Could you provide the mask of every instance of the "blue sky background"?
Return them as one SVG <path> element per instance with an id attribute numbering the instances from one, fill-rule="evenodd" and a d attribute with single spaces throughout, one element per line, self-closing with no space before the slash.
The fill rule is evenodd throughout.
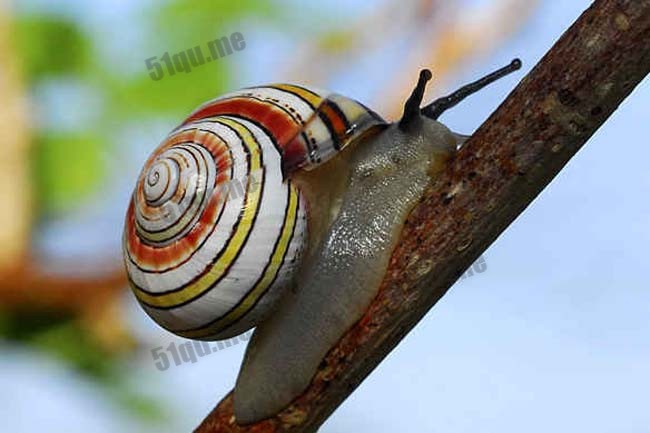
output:
<path id="1" fill-rule="evenodd" d="M 650 83 L 647 78 L 542 194 L 486 252 L 487 271 L 459 282 L 320 429 L 325 433 L 359 431 L 392 432 L 401 431 L 455 433 L 470 432 L 554 432 L 572 431 L 632 433 L 650 432 L 650 303 L 648 254 L 650 203 L 649 148 L 650 124 Z M 65 367 L 21 349 L 3 346 L 0 361 L 0 430 L 14 433 L 46 430 L 54 432 L 144 432 L 147 428 L 120 417 L 107 399 Z M 161 396 L 174 411 L 165 432 L 189 432 L 233 385 L 244 348 L 240 345 L 164 372 L 156 370 L 148 352 L 135 367 L 134 383 L 145 392 Z M 530 69 L 590 2 L 583 0 L 560 2 L 547 0 L 523 31 L 489 58 L 474 62 L 458 75 L 456 84 L 464 83 L 519 56 L 524 62 L 524 72 Z M 471 133 L 506 96 L 523 74 L 499 82 L 446 114 L 442 121 L 458 132 Z M 134 322 L 155 348 L 178 340 L 160 331 L 145 318 L 129 297 L 125 302 Z M 92 7 L 70 1 L 64 2 L 89 14 L 88 21 L 99 22 L 129 10 L 128 1 L 110 14 L 106 5 L 116 3 L 105 0 Z M 242 62 L 270 62 L 274 38 L 265 41 L 251 38 Z M 44 234 L 44 249 L 60 246 L 60 235 L 99 211 L 93 207 L 75 221 L 62 223 Z M 333 1 L 320 8 L 332 13 L 365 13 L 377 2 Z M 368 91 L 362 80 L 342 80 L 333 85 L 340 91 L 363 100 Z M 272 81 L 267 68 L 245 68 L 241 84 Z M 121 221 L 123 210 L 118 207 L 101 222 L 107 233 Z M 130 179 L 110 196 L 125 203 L 131 186 Z M 64 248 L 83 250 L 92 239 L 79 237 Z M 155 143 L 144 143 L 136 158 L 142 158 Z M 117 243 L 120 235 L 119 229 L 107 243 Z"/>

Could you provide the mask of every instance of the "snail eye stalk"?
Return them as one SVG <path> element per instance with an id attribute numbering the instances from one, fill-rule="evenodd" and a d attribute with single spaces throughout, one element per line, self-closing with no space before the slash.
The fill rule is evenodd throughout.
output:
<path id="1" fill-rule="evenodd" d="M 427 117 L 436 120 L 447 110 L 455 106 L 469 96 L 479 91 L 490 84 L 518 70 L 522 67 L 522 63 L 520 59 L 514 59 L 509 65 L 497 70 L 478 80 L 462 87 L 449 95 L 440 98 L 434 101 L 430 104 L 421 109 L 421 114 Z"/>
<path id="2" fill-rule="evenodd" d="M 398 125 L 399 129 L 403 131 L 407 130 L 410 123 L 421 114 L 420 108 L 424 95 L 427 82 L 432 79 L 432 74 L 430 70 L 424 68 L 420 73 L 418 82 L 412 93 L 405 103 L 403 115 Z"/>

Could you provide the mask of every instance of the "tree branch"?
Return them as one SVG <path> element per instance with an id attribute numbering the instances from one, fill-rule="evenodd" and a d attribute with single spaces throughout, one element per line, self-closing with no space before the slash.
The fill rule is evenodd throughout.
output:
<path id="1" fill-rule="evenodd" d="M 96 307 L 103 302 L 113 299 L 125 290 L 128 284 L 124 269 L 116 263 L 106 263 L 103 271 L 90 275 L 64 275 L 43 271 L 57 266 L 39 262 L 37 258 L 29 257 L 18 266 L 0 273 L 0 306 L 5 309 L 51 310 L 77 312 Z M 73 269 L 70 264 L 66 269 Z"/>
<path id="2" fill-rule="evenodd" d="M 491 117 L 478 130 L 427 192 L 408 218 L 378 294 L 361 320 L 331 349 L 308 388 L 291 406 L 272 418 L 250 426 L 238 426 L 233 418 L 231 393 L 221 402 L 196 430 L 200 433 L 217 432 L 314 432 L 440 298 L 465 270 L 532 201 L 650 71 L 650 0 L 597 0 L 564 35 Z"/>

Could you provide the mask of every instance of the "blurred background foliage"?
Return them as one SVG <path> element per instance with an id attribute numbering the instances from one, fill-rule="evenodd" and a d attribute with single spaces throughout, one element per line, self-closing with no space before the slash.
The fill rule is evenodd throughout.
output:
<path id="1" fill-rule="evenodd" d="M 94 192 L 107 174 L 103 155 L 110 144 L 118 127 L 135 119 L 152 119 L 159 116 L 180 117 L 194 104 L 210 95 L 220 94 L 229 87 L 232 75 L 227 62 L 216 62 L 207 67 L 194 69 L 191 75 L 180 74 L 171 79 L 155 82 L 140 71 L 128 71 L 112 58 L 106 56 L 96 35 L 76 17 L 41 13 L 21 13 L 19 8 L 14 18 L 16 30 L 16 51 L 21 53 L 21 68 L 26 82 L 37 97 L 47 97 L 52 87 L 65 86 L 69 92 L 80 92 L 77 102 L 88 96 L 101 95 L 88 122 L 74 122 L 72 128 L 46 121 L 35 129 L 34 168 L 39 214 L 64 211 Z M 234 23 L 254 18 L 260 21 L 279 24 L 281 20 L 270 1 L 261 0 L 239 2 L 219 1 L 170 1 L 143 8 L 136 18 L 144 30 L 147 50 L 151 53 L 168 51 L 173 53 L 213 39 L 223 29 L 233 28 Z M 39 114 L 47 117 L 53 114 L 36 109 Z M 114 28 L 115 36 L 119 37 L 120 28 Z"/>
<path id="2" fill-rule="evenodd" d="M 65 219 L 96 198 L 98 192 L 116 174 L 108 168 L 107 155 L 116 151 L 113 145 L 133 121 L 152 122 L 159 118 L 179 119 L 197 102 L 223 92 L 230 87 L 232 72 L 227 61 L 215 62 L 208 66 L 158 82 L 152 81 L 144 69 L 135 71 L 126 70 L 118 56 L 107 56 L 104 48 L 106 44 L 81 15 L 46 9 L 15 7 L 3 10 L 16 57 L 10 60 L 20 72 L 13 84 L 23 87 L 29 98 L 27 113 L 30 138 L 29 150 L 21 162 L 29 167 L 28 189 L 20 192 L 30 204 L 34 226 L 23 241 L 25 250 L 9 259 L 3 267 L 7 275 L 19 276 L 4 282 L 2 292 L 26 290 L 24 300 L 16 293 L 6 296 L 0 308 L 0 337 L 27 346 L 69 364 L 75 371 L 95 381 L 125 409 L 137 416 L 151 420 L 164 420 L 163 410 L 155 400 L 145 398 L 129 387 L 124 368 L 135 345 L 116 316 L 101 315 L 105 320 L 97 330 L 95 314 L 90 327 L 84 317 L 115 304 L 113 297 L 89 298 L 87 303 L 93 308 L 82 305 L 67 306 L 65 298 L 43 305 L 29 301 L 50 289 L 68 291 L 67 279 L 78 279 L 71 263 L 63 264 L 64 276 L 54 277 L 62 279 L 53 289 L 46 278 L 24 285 L 24 261 L 32 258 L 31 245 L 37 241 L 38 227 L 53 219 Z M 271 2 L 264 0 L 234 1 L 171 1 L 141 6 L 133 19 L 141 25 L 147 53 L 175 52 L 213 39 L 242 20 L 249 19 L 279 24 L 281 20 Z M 94 276 L 90 274 L 82 288 L 88 296 L 102 275 Z M 100 260 L 115 260 L 115 255 L 99 251 L 88 251 Z M 49 257 L 41 258 L 46 272 L 56 271 Z M 122 278 L 112 291 L 119 298 L 125 286 Z M 120 38 L 120 27 L 113 27 L 114 37 Z M 114 331 L 115 337 L 100 336 Z M 81 119 L 70 118 L 81 112 Z"/>
<path id="3" fill-rule="evenodd" d="M 398 112 L 420 66 L 434 68 L 436 86 L 445 86 L 447 76 L 472 58 L 494 51 L 525 23 L 538 2 L 509 0 L 482 2 L 419 0 L 405 5 L 400 1 L 382 1 L 357 17 L 332 7 L 326 16 L 316 1 L 297 11 L 298 2 L 266 0 L 192 0 L 120 2 L 99 2 L 106 14 L 89 12 L 93 5 L 68 0 L 59 4 L 34 1 L 0 4 L 0 85 L 5 106 L 0 114 L 0 124 L 5 132 L 5 156 L 0 162 L 0 183 L 12 185 L 12 189 L 0 191 L 0 197 L 7 206 L 0 228 L 0 239 L 6 247 L 0 257 L 0 336 L 5 342 L 60 361 L 101 388 L 119 407 L 145 422 L 162 422 L 174 413 L 157 400 L 142 393 L 131 383 L 130 370 L 147 338 L 133 329 L 123 304 L 131 302 L 121 266 L 119 244 L 122 214 L 141 161 L 174 124 L 200 103 L 234 87 L 256 84 L 248 79 L 300 81 L 327 87 L 337 79 L 339 83 L 361 83 L 358 96 L 390 117 Z M 249 47 L 243 57 L 231 56 L 158 81 L 150 79 L 143 59 L 166 52 L 172 54 L 234 32 L 244 32 Z M 368 68 L 379 59 L 393 58 L 395 67 Z M 96 217 L 110 215 L 102 224 Z M 374 70 L 377 76 L 369 77 L 367 70 Z"/>

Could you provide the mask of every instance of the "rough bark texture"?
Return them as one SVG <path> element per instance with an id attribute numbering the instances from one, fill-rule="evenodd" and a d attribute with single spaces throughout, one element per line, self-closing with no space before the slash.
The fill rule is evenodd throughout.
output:
<path id="1" fill-rule="evenodd" d="M 314 432 L 434 304 L 440 299 L 463 272 L 532 201 L 650 71 L 650 0 L 597 0 L 563 36 L 550 51 L 463 148 L 409 216 L 379 292 L 363 317 L 330 351 L 307 390 L 286 409 L 273 418 L 249 426 L 237 426 L 232 413 L 231 393 L 220 403 L 198 428 L 196 432 Z"/>

